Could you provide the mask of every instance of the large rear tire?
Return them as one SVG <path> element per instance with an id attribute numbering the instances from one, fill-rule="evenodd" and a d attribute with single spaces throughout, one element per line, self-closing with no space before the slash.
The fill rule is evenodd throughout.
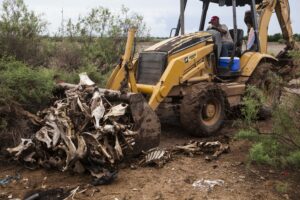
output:
<path id="1" fill-rule="evenodd" d="M 271 108 L 275 106 L 278 102 L 280 97 L 281 90 L 279 89 L 281 88 L 280 83 L 280 79 L 278 75 L 273 71 L 273 64 L 268 62 L 263 62 L 258 65 L 253 73 L 249 79 L 247 83 L 247 85 L 251 85 L 257 87 L 255 88 L 261 89 L 264 93 L 267 99 L 264 106 Z"/>
<path id="2" fill-rule="evenodd" d="M 216 85 L 208 83 L 203 83 L 192 86 L 184 97 L 181 105 L 180 114 L 180 118 L 182 126 L 189 131 L 190 134 L 196 136 L 211 136 L 220 129 L 224 122 L 225 116 L 225 97 L 221 89 L 216 86 Z"/>
<path id="3" fill-rule="evenodd" d="M 260 63 L 256 68 L 249 79 L 248 82 L 249 85 L 252 85 L 260 89 L 262 89 L 266 88 L 270 80 L 268 80 L 269 78 L 268 74 L 271 73 L 272 73 L 272 64 L 267 62 L 262 62 L 264 63 Z"/>

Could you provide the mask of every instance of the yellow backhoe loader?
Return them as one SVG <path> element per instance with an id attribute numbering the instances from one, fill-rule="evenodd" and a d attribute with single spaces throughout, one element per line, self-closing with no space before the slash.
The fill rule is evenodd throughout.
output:
<path id="1" fill-rule="evenodd" d="M 140 121 L 148 121 L 140 129 L 141 136 L 139 144 L 142 147 L 138 150 L 144 150 L 158 145 L 159 139 L 160 125 L 157 116 L 153 111 L 157 113 L 166 109 L 171 110 L 178 116 L 183 127 L 194 136 L 209 136 L 220 129 L 226 116 L 226 110 L 239 105 L 244 94 L 247 84 L 253 84 L 259 87 L 263 84 L 265 75 L 275 63 L 279 60 L 267 53 L 267 45 L 268 27 L 272 13 L 276 13 L 285 40 L 287 44 L 285 51 L 296 48 L 291 25 L 289 6 L 288 0 L 200 0 L 203 4 L 202 14 L 199 31 L 194 33 L 184 34 L 184 12 L 188 0 L 181 0 L 181 13 L 175 35 L 150 47 L 139 54 L 137 58 L 133 58 L 133 47 L 135 35 L 135 29 L 129 30 L 125 53 L 120 63 L 113 71 L 107 83 L 107 89 L 113 93 L 113 91 L 122 91 L 117 94 L 122 94 L 127 90 L 127 96 L 141 94 L 149 102 L 140 105 L 143 109 L 132 106 L 131 110 L 139 110 Z M 232 7 L 234 28 L 230 30 L 234 43 L 234 48 L 226 65 L 220 66 L 220 50 L 222 45 L 218 39 L 221 33 L 217 31 L 205 31 L 206 17 L 209 5 L 213 3 Z M 243 30 L 237 27 L 236 9 L 247 5 L 251 11 L 255 36 L 255 50 L 241 52 L 244 37 Z M 144 108 L 148 113 L 143 113 Z"/>

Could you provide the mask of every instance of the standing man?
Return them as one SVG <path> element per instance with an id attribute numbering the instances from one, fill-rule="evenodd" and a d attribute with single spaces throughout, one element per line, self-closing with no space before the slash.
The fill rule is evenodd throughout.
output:
<path id="1" fill-rule="evenodd" d="M 256 41 L 255 34 L 253 26 L 253 22 L 251 14 L 251 11 L 246 11 L 244 19 L 245 24 L 247 25 L 248 31 L 248 37 L 246 50 L 249 51 L 255 51 L 257 50 L 257 46 Z"/>
<path id="2" fill-rule="evenodd" d="M 221 57 L 228 57 L 229 55 L 229 51 L 233 51 L 233 47 L 234 47 L 233 41 L 229 32 L 228 27 L 224 24 L 220 24 L 220 21 L 218 16 L 213 16 L 210 21 L 209 23 L 211 24 L 208 28 L 208 30 L 215 30 L 219 32 L 220 32 L 221 36 L 222 46 Z"/>

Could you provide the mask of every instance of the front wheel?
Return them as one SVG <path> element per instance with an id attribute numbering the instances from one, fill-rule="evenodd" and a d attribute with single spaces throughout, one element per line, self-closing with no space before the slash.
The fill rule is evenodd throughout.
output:
<path id="1" fill-rule="evenodd" d="M 225 117 L 225 98 L 222 90 L 218 88 L 212 84 L 201 84 L 192 86 L 191 90 L 184 96 L 181 107 L 180 116 L 182 126 L 189 131 L 191 135 L 198 136 L 209 136 L 219 130 L 223 124 Z"/>

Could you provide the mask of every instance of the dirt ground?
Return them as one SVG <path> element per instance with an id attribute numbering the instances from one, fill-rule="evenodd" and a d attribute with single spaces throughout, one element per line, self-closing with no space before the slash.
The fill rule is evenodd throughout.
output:
<path id="1" fill-rule="evenodd" d="M 30 191 L 43 188 L 47 189 L 60 188 L 71 189 L 80 186 L 78 191 L 80 192 L 86 189 L 84 192 L 76 194 L 74 199 L 128 200 L 132 199 L 151 200 L 175 199 L 182 200 L 215 199 L 250 200 L 269 199 L 273 200 L 278 199 L 299 199 L 300 195 L 300 171 L 283 171 L 266 168 L 248 164 L 247 157 L 249 147 L 249 143 L 245 141 L 236 141 L 232 139 L 235 131 L 229 123 L 216 137 L 196 140 L 217 140 L 224 142 L 229 142 L 231 149 L 230 153 L 221 155 L 218 159 L 210 162 L 205 161 L 204 155 L 190 157 L 182 155 L 176 156 L 162 168 L 149 167 L 133 169 L 126 165 L 120 169 L 117 180 L 110 185 L 95 187 L 89 185 L 91 178 L 89 175 L 78 175 L 53 171 L 47 171 L 43 169 L 33 171 L 26 169 L 19 165 L 10 163 L 0 163 L 0 179 L 8 175 L 14 175 L 18 170 L 21 176 L 20 181 L 14 181 L 4 187 L 0 187 L 0 199 L 6 199 L 23 198 L 26 193 Z M 161 139 L 161 147 L 171 147 L 177 144 L 182 144 L 191 140 L 195 140 L 179 127 L 164 126 Z M 206 179 L 211 180 L 220 179 L 224 181 L 224 185 L 215 187 L 210 191 L 192 187 L 193 182 L 202 179 Z M 279 188 L 280 183 L 286 185 L 288 188 Z"/>

